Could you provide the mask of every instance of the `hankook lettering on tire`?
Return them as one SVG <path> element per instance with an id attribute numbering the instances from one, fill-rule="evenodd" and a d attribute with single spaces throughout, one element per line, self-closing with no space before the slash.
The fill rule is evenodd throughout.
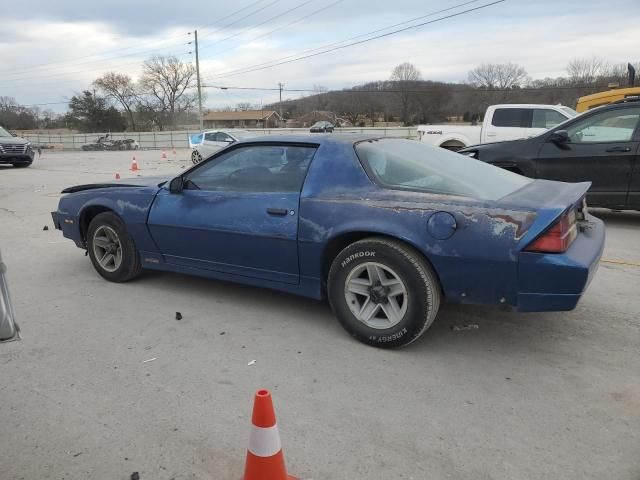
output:
<path id="1" fill-rule="evenodd" d="M 368 251 L 362 251 L 364 252 L 359 252 L 352 254 L 344 260 L 342 261 L 341 265 L 343 268 L 353 261 L 359 258 L 368 257 L 374 257 L 376 252 Z"/>

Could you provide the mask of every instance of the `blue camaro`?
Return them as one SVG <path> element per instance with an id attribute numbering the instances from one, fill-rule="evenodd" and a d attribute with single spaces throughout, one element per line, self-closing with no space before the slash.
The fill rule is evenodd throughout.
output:
<path id="1" fill-rule="evenodd" d="M 458 154 L 410 140 L 343 135 L 261 136 L 237 142 L 173 179 L 135 179 L 67 188 L 53 217 L 55 226 L 87 252 L 97 272 L 109 281 L 121 282 L 133 279 L 144 269 L 169 270 L 271 288 L 318 299 L 327 297 L 337 318 L 350 334 L 368 344 L 385 347 L 405 346 L 418 338 L 434 321 L 441 301 L 508 305 L 520 311 L 573 310 L 596 270 L 604 245 L 604 223 L 588 214 L 584 198 L 590 183 L 571 184 L 541 180 L 532 180 Z"/>

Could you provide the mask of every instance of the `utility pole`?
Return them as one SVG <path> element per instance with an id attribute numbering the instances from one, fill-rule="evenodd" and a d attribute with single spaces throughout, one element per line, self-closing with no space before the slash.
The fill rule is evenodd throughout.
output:
<path id="1" fill-rule="evenodd" d="M 284 86 L 284 84 L 280 82 L 278 83 L 279 89 L 279 112 L 280 120 L 282 123 L 282 93 Z"/>
<path id="2" fill-rule="evenodd" d="M 199 115 L 199 127 L 202 132 L 203 129 L 203 124 L 202 105 L 201 84 L 200 79 L 199 60 L 198 43 L 198 39 L 197 30 L 194 31 L 195 47 L 196 70 L 197 78 L 198 101 Z"/>

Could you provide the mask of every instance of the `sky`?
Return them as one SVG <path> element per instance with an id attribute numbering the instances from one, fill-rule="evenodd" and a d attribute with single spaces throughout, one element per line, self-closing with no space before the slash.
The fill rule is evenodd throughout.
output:
<path id="1" fill-rule="evenodd" d="M 283 100 L 310 94 L 285 89 L 314 89 L 315 85 L 337 90 L 372 81 L 388 79 L 394 66 L 407 61 L 417 66 L 424 79 L 464 83 L 470 70 L 479 64 L 513 62 L 523 65 L 532 79 L 564 75 L 566 66 L 572 59 L 597 56 L 615 64 L 640 60 L 640 39 L 636 30 L 640 17 L 639 0 L 611 0 L 606 2 L 587 0 L 506 0 L 467 13 L 462 12 L 489 4 L 496 0 L 366 0 L 260 0 L 165 2 L 111 0 L 99 3 L 89 0 L 24 0 L 2 9 L 3 27 L 0 36 L 0 96 L 12 96 L 22 105 L 36 105 L 62 113 L 70 96 L 90 87 L 93 80 L 108 71 L 124 72 L 137 79 L 142 61 L 154 55 L 174 55 L 186 62 L 195 62 L 192 31 L 198 29 L 201 77 L 206 91 L 205 107 L 212 109 L 244 103 L 267 104 L 278 100 L 278 91 L 222 90 L 208 86 L 277 88 L 279 82 L 284 83 Z M 263 67 L 317 52 L 328 45 L 338 46 L 429 21 L 426 25 L 317 56 L 267 68 Z"/>

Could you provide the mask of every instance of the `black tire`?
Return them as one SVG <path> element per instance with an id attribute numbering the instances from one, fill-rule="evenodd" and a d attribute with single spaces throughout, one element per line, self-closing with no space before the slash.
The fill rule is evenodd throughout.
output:
<path id="1" fill-rule="evenodd" d="M 12 163 L 13 167 L 18 168 L 25 168 L 31 166 L 32 162 L 28 162 L 30 163 Z"/>
<path id="2" fill-rule="evenodd" d="M 398 241 L 381 237 L 371 237 L 351 244 L 339 253 L 333 261 L 328 278 L 328 294 L 330 303 L 335 315 L 344 328 L 358 340 L 371 346 L 390 348 L 406 346 L 419 338 L 433 322 L 437 314 L 441 299 L 441 290 L 436 275 L 422 255 L 410 246 Z M 388 328 L 379 325 L 375 328 L 358 319 L 351 310 L 345 289 L 348 277 L 371 265 L 378 265 L 395 273 L 405 288 L 406 294 L 401 296 L 404 313 L 398 323 Z M 366 297 L 360 296 L 351 300 L 354 309 L 360 308 L 355 302 Z M 381 305 L 374 316 L 385 315 Z M 391 301 L 387 299 L 377 302 L 386 305 Z M 363 306 L 366 301 L 372 301 L 372 296 L 367 300 L 363 300 Z"/>
<path id="3" fill-rule="evenodd" d="M 202 162 L 203 158 L 201 154 L 197 150 L 193 150 L 191 155 L 191 159 L 193 164 L 197 164 L 201 162 Z"/>
<path id="4" fill-rule="evenodd" d="M 127 232 L 124 222 L 115 214 L 111 212 L 104 212 L 95 216 L 90 223 L 87 232 L 87 248 L 92 263 L 97 272 L 104 278 L 110 281 L 119 283 L 129 281 L 136 277 L 141 273 L 142 269 L 140 257 L 133 240 Z M 118 268 L 114 271 L 109 271 L 104 268 L 96 257 L 96 248 L 94 248 L 95 235 L 97 230 L 105 226 L 110 228 L 116 233 L 120 243 L 122 259 Z"/>

